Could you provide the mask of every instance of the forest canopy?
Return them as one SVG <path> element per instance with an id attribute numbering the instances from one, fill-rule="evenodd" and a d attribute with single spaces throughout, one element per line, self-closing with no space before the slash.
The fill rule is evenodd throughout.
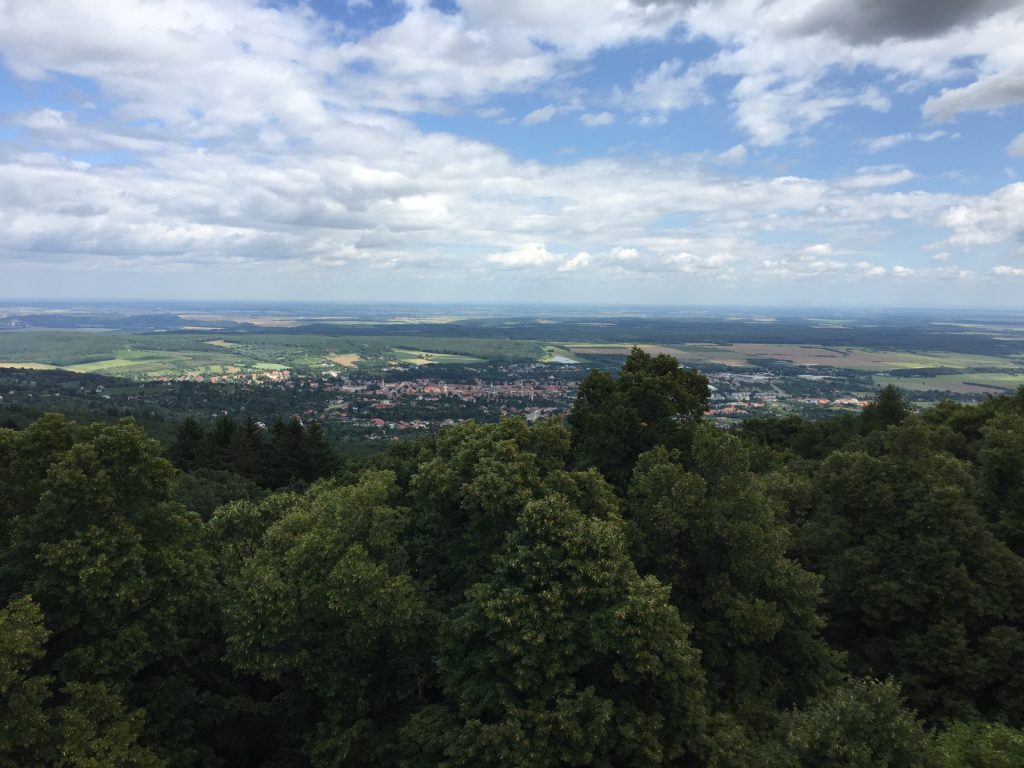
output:
<path id="1" fill-rule="evenodd" d="M 1024 765 L 1024 391 L 968 406 L 948 403 L 914 414 L 897 389 L 885 388 L 864 412 L 818 422 L 763 418 L 726 432 L 704 421 L 708 380 L 675 361 L 634 349 L 618 376 L 591 372 L 567 421 L 465 423 L 367 459 L 339 456 L 315 425 L 222 420 L 209 428 L 185 421 L 165 447 L 132 423 L 79 425 L 51 413 L 22 430 L 0 429 L 0 767 L 30 766 L 513 767 L 609 766 L 952 767 Z"/>

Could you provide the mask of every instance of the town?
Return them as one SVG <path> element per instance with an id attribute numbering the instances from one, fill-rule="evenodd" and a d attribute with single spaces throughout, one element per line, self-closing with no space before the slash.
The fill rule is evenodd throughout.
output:
<path id="1" fill-rule="evenodd" d="M 14 414 L 56 409 L 80 417 L 90 413 L 107 418 L 131 416 L 145 422 L 168 423 L 190 416 L 207 423 L 225 415 L 240 418 L 251 417 L 264 427 L 277 420 L 319 421 L 334 440 L 396 440 L 406 434 L 429 433 L 465 420 L 495 421 L 504 416 L 518 416 L 530 421 L 567 415 L 589 366 L 561 363 L 491 363 L 478 365 L 392 366 L 379 371 L 333 370 L 310 374 L 286 369 L 256 372 L 198 373 L 136 381 L 99 375 L 52 371 L 0 369 L 0 413 L 10 419 Z M 709 371 L 710 401 L 706 415 L 714 423 L 724 428 L 743 420 L 771 414 L 792 413 L 814 417 L 864 407 L 870 398 L 870 392 L 851 392 L 847 381 L 827 381 L 823 376 L 785 375 L 768 372 Z"/>

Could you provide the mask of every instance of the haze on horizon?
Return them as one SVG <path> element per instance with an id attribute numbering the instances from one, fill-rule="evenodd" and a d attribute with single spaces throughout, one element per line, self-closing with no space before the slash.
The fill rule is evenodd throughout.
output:
<path id="1" fill-rule="evenodd" d="M 682 304 L 1024 307 L 1024 2 L 1009 0 L 798 0 L 585 0 L 453 0 L 264 2 L 252 0 L 0 0 L 0 296 L 7 299 L 48 297 Z"/>

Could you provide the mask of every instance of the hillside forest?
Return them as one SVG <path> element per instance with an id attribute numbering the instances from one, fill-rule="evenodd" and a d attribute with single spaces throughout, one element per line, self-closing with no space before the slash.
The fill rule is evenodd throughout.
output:
<path id="1" fill-rule="evenodd" d="M 595 370 L 584 379 L 567 420 L 467 422 L 369 456 L 341 456 L 315 423 L 280 422 L 264 430 L 251 420 L 183 421 L 162 445 L 131 421 L 88 425 L 49 413 L 22 429 L 0 429 L 0 767 L 277 768 L 563 768 L 568 766 L 718 768 L 1011 768 L 1024 762 L 1024 390 L 971 405 L 945 402 L 916 414 L 897 389 L 887 386 L 863 412 L 812 422 L 795 417 L 754 419 L 726 431 L 707 422 L 708 379 L 671 358 L 634 349 L 617 375 Z"/>

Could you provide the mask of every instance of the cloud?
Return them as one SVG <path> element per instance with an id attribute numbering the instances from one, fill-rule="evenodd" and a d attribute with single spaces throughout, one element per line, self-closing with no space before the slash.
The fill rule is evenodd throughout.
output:
<path id="1" fill-rule="evenodd" d="M 487 257 L 489 262 L 511 268 L 520 268 L 542 266 L 554 262 L 556 258 L 543 244 L 531 243 L 514 250 L 492 254 Z"/>
<path id="2" fill-rule="evenodd" d="M 995 276 L 1003 277 L 1024 278 L 1024 268 L 1021 268 L 1004 265 L 992 267 L 991 274 Z"/>
<path id="3" fill-rule="evenodd" d="M 1005 70 L 984 76 L 969 85 L 959 88 L 943 90 L 940 95 L 929 98 L 925 103 L 922 110 L 925 117 L 947 120 L 962 112 L 992 110 L 1024 102 L 1024 62 L 1019 62 Z"/>
<path id="4" fill-rule="evenodd" d="M 865 140 L 865 144 L 869 152 L 877 152 L 889 149 L 908 142 L 915 141 L 928 143 L 944 137 L 957 138 L 959 134 L 950 134 L 943 130 L 935 130 L 930 132 L 916 133 L 907 132 L 877 137 Z"/>
<path id="5" fill-rule="evenodd" d="M 527 126 L 541 124 L 550 121 L 556 113 L 556 108 L 552 105 L 548 105 L 532 111 L 523 117 L 521 121 L 522 125 Z"/>
<path id="6" fill-rule="evenodd" d="M 911 40 L 935 37 L 958 27 L 970 26 L 985 18 L 1016 5 L 1015 0 L 901 0 L 861 0 L 854 4 L 839 0 L 821 0 L 810 4 L 810 9 L 792 28 L 798 35 L 827 33 L 854 44 L 875 44 L 898 38 Z"/>
<path id="7" fill-rule="evenodd" d="M 584 251 L 575 255 L 558 268 L 558 271 L 563 272 L 569 272 L 589 265 L 591 261 L 591 255 Z"/>
<path id="8" fill-rule="evenodd" d="M 735 123 L 749 134 L 751 142 L 761 146 L 780 144 L 846 110 L 857 108 L 887 111 L 890 99 L 888 89 L 918 88 L 956 78 L 974 80 L 967 86 L 947 91 L 926 103 L 925 116 L 944 119 L 966 109 L 987 109 L 1024 100 L 1020 90 L 1024 54 L 1018 41 L 1024 38 L 1024 6 L 1011 0 L 953 0 L 893 2 L 884 0 L 850 3 L 839 0 L 808 0 L 799 4 L 777 0 L 724 0 L 714 3 L 683 3 L 689 40 L 708 38 L 720 47 L 713 56 L 683 65 L 678 58 L 667 59 L 637 83 L 653 82 L 655 94 L 677 95 L 660 101 L 648 97 L 646 106 L 634 99 L 631 106 L 638 111 L 683 109 L 693 104 L 695 94 L 707 94 L 707 82 L 728 77 L 736 82 L 731 93 Z M 859 85 L 849 75 L 871 70 L 884 74 L 881 86 Z M 837 87 L 832 76 L 850 85 Z"/>
<path id="9" fill-rule="evenodd" d="M 1013 157 L 1024 157 L 1024 133 L 1020 133 L 1008 146 L 1007 150 Z"/>
<path id="10" fill-rule="evenodd" d="M 746 148 L 743 144 L 739 144 L 718 154 L 715 158 L 720 162 L 730 164 L 741 164 L 745 162 L 748 154 Z"/>
<path id="11" fill-rule="evenodd" d="M 882 166 L 876 167 L 859 168 L 856 175 L 844 179 L 839 182 L 842 186 L 854 189 L 867 189 L 898 185 L 913 179 L 915 175 L 910 169 Z"/>
<path id="12" fill-rule="evenodd" d="M 955 246 L 966 247 L 990 245 L 1022 237 L 1024 233 L 1024 183 L 1019 182 L 1005 186 L 989 195 L 950 208 L 941 215 L 941 223 L 953 232 L 946 242 Z"/>
<path id="13" fill-rule="evenodd" d="M 826 243 L 821 243 L 809 246 L 801 250 L 801 255 L 807 257 L 819 257 L 828 256 L 832 254 L 834 250 L 830 244 Z"/>
<path id="14" fill-rule="evenodd" d="M 598 113 L 583 113 L 580 117 L 581 122 L 588 127 L 595 127 L 611 125 L 615 122 L 615 116 L 609 112 L 606 111 Z"/>
<path id="15" fill-rule="evenodd" d="M 63 112 L 50 108 L 44 108 L 33 112 L 15 116 L 14 122 L 19 125 L 32 130 L 46 132 L 63 131 L 70 127 L 73 117 Z"/>
<path id="16" fill-rule="evenodd" d="M 633 111 L 663 114 L 687 108 L 703 99 L 703 75 L 699 68 L 687 69 L 685 63 L 679 59 L 672 59 L 661 63 L 658 67 L 634 81 L 628 92 L 618 94 L 618 99 L 627 108 Z"/>
<path id="17" fill-rule="evenodd" d="M 456 100 L 477 100 L 493 94 L 528 91 L 603 48 L 613 48 L 633 42 L 665 39 L 681 20 L 682 10 L 671 6 L 646 7 L 616 0 L 563 0 L 557 3 L 496 2 L 492 0 L 464 0 L 453 13 L 442 12 L 427 2 L 409 2 L 404 16 L 395 24 L 381 28 L 366 38 L 344 43 L 337 50 L 337 57 L 348 69 L 346 76 L 355 83 L 365 104 L 407 111 Z"/>
<path id="18" fill-rule="evenodd" d="M 665 263 L 680 272 L 690 274 L 708 274 L 720 277 L 731 277 L 736 271 L 728 265 L 737 261 L 737 257 L 729 253 L 716 253 L 706 256 L 701 256 L 685 251 L 664 256 Z"/>
<path id="19" fill-rule="evenodd" d="M 885 267 L 865 261 L 855 262 L 853 266 L 854 269 L 859 271 L 864 275 L 868 277 L 876 277 L 885 275 L 889 272 Z"/>
<path id="20" fill-rule="evenodd" d="M 612 258 L 621 261 L 632 261 L 639 258 L 639 252 L 634 248 L 628 248 L 618 247 L 613 250 L 612 254 Z"/>
<path id="21" fill-rule="evenodd" d="M 676 21 L 690 14 L 698 21 L 684 34 L 717 36 L 723 48 L 703 61 L 675 60 L 654 78 L 626 73 L 634 87 L 602 103 L 651 124 L 704 99 L 712 79 L 732 84 L 730 105 L 759 143 L 785 141 L 848 108 L 885 108 L 886 93 L 857 85 L 820 87 L 824 74 L 877 61 L 887 77 L 945 77 L 949 49 L 976 50 L 953 28 L 954 41 L 899 43 L 897 54 L 839 44 L 826 32 L 794 40 L 776 4 L 768 3 L 759 29 L 748 30 L 736 0 L 726 0 L 717 16 L 701 6 L 634 7 L 612 2 L 549 4 L 463 2 L 457 14 L 441 14 L 415 3 L 399 23 L 360 38 L 317 17 L 309 7 L 247 2 L 67 2 L 64 14 L 39 14 L 37 2 L 0 1 L 0 44 L 16 77 L 53 79 L 46 91 L 85 81 L 89 94 L 55 108 L 37 103 L 7 118 L 26 139 L 0 144 L 0 269 L 11 262 L 186 271 L 216 265 L 258 273 L 287 268 L 307 281 L 319 269 L 341 268 L 347 279 L 368 273 L 379 288 L 379 269 L 408 271 L 411 286 L 462 276 L 516 278 L 503 270 L 537 268 L 661 276 L 666 286 L 681 273 L 713 278 L 763 275 L 884 277 L 886 268 L 871 262 L 863 270 L 840 259 L 896 251 L 899 226 L 947 229 L 950 247 L 998 246 L 1019 237 L 1024 211 L 1015 185 L 984 196 L 911 189 L 913 171 L 893 166 L 863 168 L 851 176 L 814 178 L 776 164 L 748 173 L 746 141 L 721 153 L 657 154 L 634 148 L 600 157 L 559 158 L 558 162 L 525 161 L 486 141 L 422 129 L 402 111 L 453 107 L 495 118 L 492 93 L 530 93 L 540 82 L 553 83 L 531 97 L 546 110 L 573 103 L 566 68 L 603 48 L 685 32 Z M 986 45 L 1020 31 L 1011 18 L 1006 34 L 984 27 Z M 993 73 L 1005 65 L 974 52 Z M 597 111 L 581 113 L 583 123 L 606 120 Z M 408 52 L 408 61 L 386 61 L 387 52 Z"/>

